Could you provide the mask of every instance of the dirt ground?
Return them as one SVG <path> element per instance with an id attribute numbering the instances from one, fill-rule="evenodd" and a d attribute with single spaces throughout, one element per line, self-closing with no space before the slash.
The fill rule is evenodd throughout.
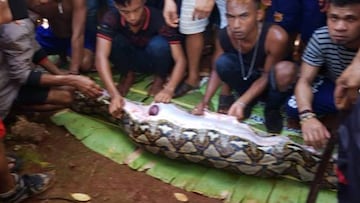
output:
<path id="1" fill-rule="evenodd" d="M 118 164 L 88 149 L 78 141 L 62 127 L 56 126 L 48 119 L 49 115 L 31 116 L 31 121 L 37 122 L 30 127 L 25 125 L 14 125 L 19 127 L 12 130 L 16 133 L 33 134 L 37 134 L 36 140 L 37 144 L 17 140 L 16 135 L 6 142 L 7 149 L 22 157 L 25 163 L 22 168 L 21 173 L 42 172 L 50 172 L 55 173 L 55 180 L 54 184 L 48 191 L 37 197 L 24 201 L 27 203 L 52 202 L 50 203 L 72 202 L 67 200 L 62 200 L 59 198 L 69 198 L 69 193 L 84 193 L 90 195 L 92 199 L 90 202 L 95 203 L 171 203 L 182 202 L 175 198 L 174 193 L 183 193 L 189 198 L 188 202 L 199 203 L 218 203 L 223 201 L 205 197 L 201 195 L 185 191 L 162 182 L 144 173 L 131 170 L 128 166 Z M 42 123 L 45 125 L 40 125 L 36 123 Z M 24 140 L 24 136 L 20 138 Z"/>

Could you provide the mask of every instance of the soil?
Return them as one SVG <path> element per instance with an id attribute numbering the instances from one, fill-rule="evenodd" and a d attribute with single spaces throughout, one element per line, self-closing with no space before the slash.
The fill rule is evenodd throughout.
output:
<path id="1" fill-rule="evenodd" d="M 10 139 L 6 141 L 7 150 L 14 152 L 24 160 L 24 164 L 20 173 L 48 172 L 55 173 L 55 180 L 53 186 L 47 191 L 40 195 L 25 201 L 25 203 L 34 203 L 49 202 L 53 203 L 70 202 L 58 198 L 70 198 L 70 193 L 84 193 L 90 195 L 92 199 L 90 202 L 95 203 L 171 203 L 182 202 L 175 198 L 174 193 L 181 193 L 187 196 L 188 202 L 205 203 L 218 203 L 222 202 L 221 200 L 213 199 L 197 194 L 185 191 L 160 181 L 142 172 L 138 172 L 131 169 L 127 166 L 118 164 L 109 159 L 90 150 L 77 140 L 62 127 L 57 126 L 49 121 L 49 115 L 37 114 L 26 118 L 31 118 L 31 122 L 23 119 L 20 123 L 13 123 L 11 130 Z M 31 142 L 31 138 L 25 136 L 28 135 L 36 134 L 35 140 Z"/>

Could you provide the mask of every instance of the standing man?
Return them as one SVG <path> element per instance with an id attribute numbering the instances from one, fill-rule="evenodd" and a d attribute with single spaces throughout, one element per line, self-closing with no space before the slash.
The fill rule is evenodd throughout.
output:
<path id="1" fill-rule="evenodd" d="M 129 90 L 135 79 L 135 72 L 142 72 L 149 73 L 154 75 L 154 81 L 148 91 L 149 95 L 155 96 L 155 101 L 160 102 L 169 102 L 173 96 L 175 89 L 182 79 L 185 71 L 186 61 L 181 42 L 181 38 L 177 30 L 171 28 L 166 25 L 161 11 L 150 7 L 145 6 L 145 0 L 114 0 L 118 12 L 109 11 L 105 15 L 99 29 L 97 37 L 96 66 L 105 85 L 111 96 L 111 103 L 109 106 L 109 112 L 115 116 L 122 110 L 123 98 Z M 114 83 L 111 72 L 110 61 L 114 64 L 115 68 L 122 74 L 122 79 L 117 87 Z M 169 81 L 165 80 L 170 73 Z"/>
<path id="2" fill-rule="evenodd" d="M 237 101 L 233 103 L 229 110 L 228 114 L 237 117 L 240 121 L 248 117 L 254 104 L 264 95 L 267 99 L 264 113 L 265 117 L 265 125 L 268 131 L 272 133 L 280 133 L 283 126 L 283 120 L 280 113 L 280 108 L 291 90 L 291 86 L 296 77 L 296 68 L 294 64 L 290 62 L 281 62 L 286 55 L 288 36 L 284 30 L 278 25 L 264 24 L 261 22 L 263 18 L 264 12 L 260 7 L 260 0 L 228 0 L 226 6 L 228 26 L 220 31 L 219 36 L 221 46 L 224 52 L 216 61 L 216 70 L 221 80 L 235 90 L 238 96 Z"/>
<path id="3" fill-rule="evenodd" d="M 198 88 L 200 78 L 199 74 L 200 72 L 199 67 L 204 46 L 204 38 L 203 33 L 208 25 L 210 15 L 216 3 L 220 16 L 220 28 L 224 28 L 227 24 L 225 16 L 225 0 L 165 0 L 163 14 L 168 25 L 174 28 L 178 28 L 181 33 L 185 35 L 185 46 L 188 64 L 188 72 L 186 80 L 176 88 L 175 93 L 176 97 L 181 96 L 194 89 Z M 217 45 L 215 48 L 214 58 L 218 56 L 219 51 Z M 215 44 L 218 45 L 217 39 Z M 180 15 L 178 15 L 178 11 L 180 11 Z"/>

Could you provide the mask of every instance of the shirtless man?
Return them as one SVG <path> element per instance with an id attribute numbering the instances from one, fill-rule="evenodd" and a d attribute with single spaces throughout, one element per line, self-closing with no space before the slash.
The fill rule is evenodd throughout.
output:
<path id="1" fill-rule="evenodd" d="M 260 6 L 260 0 L 227 0 L 226 13 L 228 26 L 220 31 L 219 36 L 221 46 L 224 52 L 216 61 L 216 70 L 221 80 L 235 90 L 239 97 L 232 105 L 229 110 L 228 114 L 236 117 L 240 120 L 244 120 L 250 115 L 253 105 L 260 99 L 265 98 L 266 104 L 264 112 L 265 120 L 265 125 L 268 131 L 272 133 L 280 133 L 283 126 L 283 120 L 280 113 L 280 107 L 284 103 L 286 98 L 291 92 L 291 85 L 295 80 L 297 71 L 294 63 L 282 61 L 286 55 L 288 39 L 288 35 L 280 26 L 262 23 L 264 13 Z"/>
<path id="2" fill-rule="evenodd" d="M 95 41 L 91 40 L 91 37 L 87 38 L 85 35 L 86 13 L 86 0 L 26 0 L 29 9 L 37 14 L 42 18 L 47 18 L 50 26 L 47 30 L 40 26 L 37 30 L 37 39 L 41 46 L 50 54 L 59 54 L 63 56 L 67 54 L 71 54 L 71 60 L 69 70 L 71 74 L 79 74 L 79 71 L 87 71 L 93 68 Z"/>

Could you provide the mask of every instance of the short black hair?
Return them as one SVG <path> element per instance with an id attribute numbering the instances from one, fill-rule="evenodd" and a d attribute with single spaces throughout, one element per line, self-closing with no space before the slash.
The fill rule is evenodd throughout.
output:
<path id="1" fill-rule="evenodd" d="M 328 0 L 330 4 L 337 6 L 343 7 L 344 6 L 355 4 L 360 4 L 360 0 Z"/>
<path id="2" fill-rule="evenodd" d="M 130 4 L 132 0 L 114 0 L 115 3 L 122 6 L 125 6 Z"/>
<path id="3" fill-rule="evenodd" d="M 122 6 L 126 6 L 130 4 L 132 1 L 133 0 L 114 0 L 115 3 Z M 145 4 L 145 0 L 141 0 L 144 1 Z"/>
<path id="4" fill-rule="evenodd" d="M 261 7 L 261 0 L 251 0 L 256 6 L 257 9 L 260 9 Z M 226 2 L 230 1 L 231 0 L 226 0 Z M 244 1 L 246 0 L 241 0 Z"/>

